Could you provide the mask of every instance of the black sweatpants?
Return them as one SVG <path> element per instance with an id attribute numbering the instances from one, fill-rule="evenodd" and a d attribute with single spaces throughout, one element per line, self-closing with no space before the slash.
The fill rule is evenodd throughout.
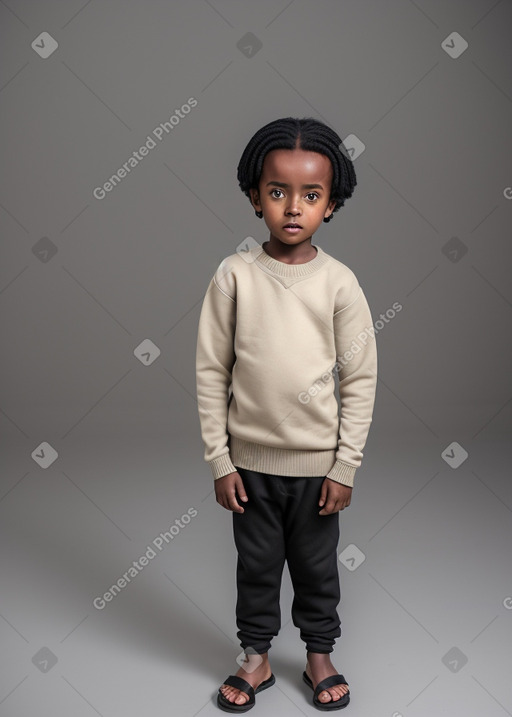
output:
<path id="1" fill-rule="evenodd" d="M 321 508 L 318 504 L 322 482 L 326 477 L 294 477 L 271 475 L 234 466 L 241 476 L 249 501 L 236 500 L 244 507 L 244 514 L 233 512 L 233 528 L 235 544 L 238 552 L 236 620 L 242 649 L 261 654 L 269 650 L 272 638 L 277 635 L 281 626 L 280 599 L 281 577 L 286 558 L 295 595 L 291 610 L 293 624 L 300 629 L 300 636 L 309 652 L 332 653 L 335 639 L 341 635 L 337 606 L 340 600 L 337 548 L 339 537 L 339 512 L 328 515 L 318 515 Z"/>

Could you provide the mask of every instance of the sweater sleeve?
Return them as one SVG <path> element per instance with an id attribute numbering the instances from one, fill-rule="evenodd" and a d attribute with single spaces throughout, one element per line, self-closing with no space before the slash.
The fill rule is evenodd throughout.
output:
<path id="1" fill-rule="evenodd" d="M 235 283 L 225 259 L 220 265 L 210 282 L 203 301 L 198 328 L 196 354 L 196 388 L 202 439 L 205 447 L 204 460 L 210 465 L 214 480 L 237 470 L 232 463 L 229 450 L 229 435 L 227 429 L 227 421 L 229 401 L 228 392 L 231 382 L 231 372 L 235 361 L 234 336 L 236 319 Z"/>
<path id="2" fill-rule="evenodd" d="M 361 465 L 364 448 L 371 424 L 377 383 L 377 355 L 375 335 L 370 309 L 364 293 L 354 277 L 353 279 L 354 289 L 350 292 L 351 298 L 345 306 L 334 313 L 333 322 L 339 380 L 340 410 L 338 445 L 335 464 L 326 476 L 332 480 L 353 487 L 356 469 Z"/>

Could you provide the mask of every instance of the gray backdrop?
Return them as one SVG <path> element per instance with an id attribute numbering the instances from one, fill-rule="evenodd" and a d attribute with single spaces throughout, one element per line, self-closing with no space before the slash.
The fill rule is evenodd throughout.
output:
<path id="1" fill-rule="evenodd" d="M 354 270 L 367 296 L 378 331 L 379 377 L 374 416 L 350 508 L 340 513 L 340 567 L 342 635 L 331 658 L 350 683 L 352 716 L 511 715 L 512 540 L 510 328 L 511 100 L 511 2 L 480 0 L 468 2 L 205 1 L 197 2 L 43 2 L 10 0 L 1 3 L 1 323 L 2 327 L 1 454 L 0 716 L 215 715 L 215 691 L 227 675 L 237 672 L 240 651 L 234 618 L 236 557 L 230 513 L 216 503 L 211 473 L 204 461 L 195 394 L 195 345 L 200 306 L 208 283 L 220 261 L 249 237 L 262 244 L 269 233 L 237 186 L 236 167 L 245 144 L 259 127 L 281 116 L 314 116 L 336 129 L 352 153 L 358 181 L 354 195 L 312 241 Z M 282 591 L 282 628 L 269 654 L 277 685 L 257 697 L 256 714 L 312 715 L 311 692 L 301 681 L 306 651 L 290 619 L 291 583 L 285 567 Z"/>

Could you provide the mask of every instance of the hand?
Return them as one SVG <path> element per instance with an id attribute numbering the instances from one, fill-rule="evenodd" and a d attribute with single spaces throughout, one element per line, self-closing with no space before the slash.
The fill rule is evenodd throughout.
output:
<path id="1" fill-rule="evenodd" d="M 353 488 L 349 486 L 339 483 L 326 477 L 322 485 L 321 492 L 319 501 L 319 505 L 324 507 L 319 511 L 319 515 L 328 515 L 339 511 L 349 506 L 351 502 L 352 492 Z"/>
<path id="2" fill-rule="evenodd" d="M 214 484 L 217 502 L 222 506 L 228 510 L 240 513 L 244 513 L 244 509 L 239 504 L 236 498 L 236 493 L 244 502 L 248 500 L 245 490 L 242 479 L 238 471 L 236 471 L 214 480 Z"/>

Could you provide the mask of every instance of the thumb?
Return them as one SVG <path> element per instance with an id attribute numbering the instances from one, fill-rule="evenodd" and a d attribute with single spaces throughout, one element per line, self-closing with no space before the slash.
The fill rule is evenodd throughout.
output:
<path id="1" fill-rule="evenodd" d="M 321 489 L 319 504 L 322 507 L 325 503 L 327 495 L 327 488 L 324 480 Z"/>

